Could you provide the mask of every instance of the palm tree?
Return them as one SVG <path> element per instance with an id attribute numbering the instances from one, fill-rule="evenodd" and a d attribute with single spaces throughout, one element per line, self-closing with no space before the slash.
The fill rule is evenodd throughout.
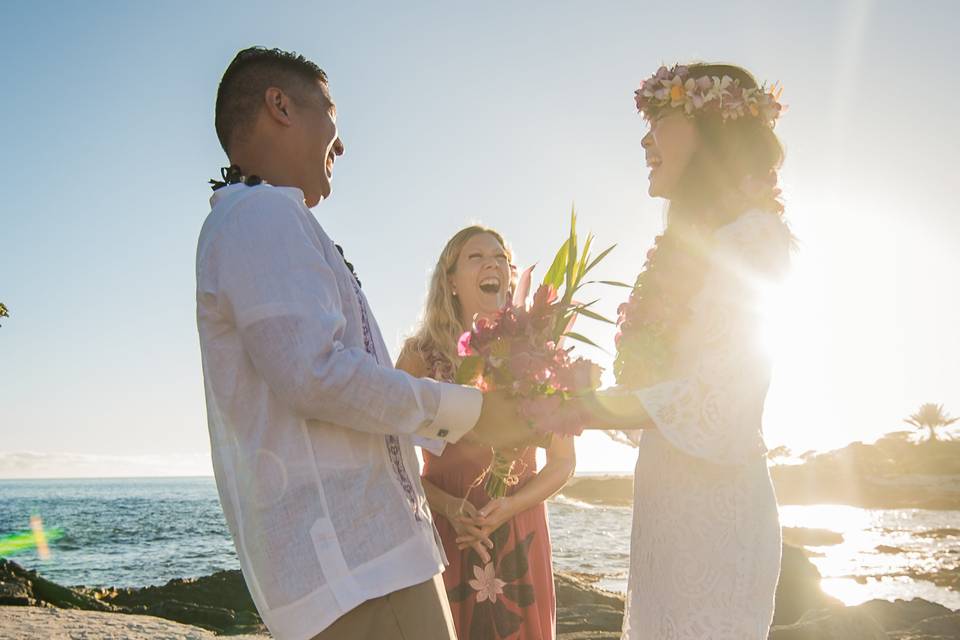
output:
<path id="1" fill-rule="evenodd" d="M 919 429 L 928 431 L 928 441 L 932 442 L 937 440 L 936 428 L 947 426 L 960 421 L 960 417 L 956 418 L 952 418 L 943 411 L 943 406 L 930 403 L 926 403 L 921 406 L 917 412 L 904 420 L 907 423 Z"/>

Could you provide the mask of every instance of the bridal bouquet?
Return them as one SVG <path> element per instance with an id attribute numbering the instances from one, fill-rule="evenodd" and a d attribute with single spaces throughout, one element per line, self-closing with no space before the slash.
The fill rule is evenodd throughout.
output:
<path id="1" fill-rule="evenodd" d="M 456 374 L 457 383 L 477 386 L 485 390 L 503 390 L 519 399 L 521 415 L 526 418 L 547 436 L 545 446 L 552 434 L 580 434 L 585 416 L 572 404 L 566 404 L 569 399 L 592 391 L 599 387 L 601 368 L 590 360 L 571 357 L 572 348 L 563 347 L 564 338 L 568 338 L 596 346 L 591 340 L 571 330 L 574 320 L 579 315 L 614 324 L 590 309 L 594 302 L 583 304 L 574 301 L 572 296 L 586 284 L 584 278 L 614 247 L 609 247 L 593 259 L 589 253 L 593 237 L 588 235 L 580 252 L 576 230 L 576 214 L 572 211 L 569 236 L 557 253 L 551 266 L 529 304 L 527 300 L 531 284 L 533 266 L 521 275 L 512 300 L 491 319 L 478 318 L 471 329 L 460 337 L 458 352 L 462 359 Z M 491 498 L 504 497 L 507 487 L 517 483 L 518 478 L 514 471 L 515 461 L 505 452 L 494 451 L 494 461 L 486 472 L 485 490 Z"/>

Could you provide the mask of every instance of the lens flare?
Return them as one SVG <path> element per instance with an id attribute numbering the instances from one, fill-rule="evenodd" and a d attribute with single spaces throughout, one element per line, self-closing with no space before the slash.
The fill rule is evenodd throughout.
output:
<path id="1" fill-rule="evenodd" d="M 42 519 L 38 516 L 32 516 L 30 520 L 31 530 L 0 537 L 0 557 L 5 557 L 17 552 L 35 548 L 41 560 L 47 560 L 50 556 L 48 542 L 56 540 L 63 536 L 62 530 L 58 528 L 50 529 L 44 529 Z"/>

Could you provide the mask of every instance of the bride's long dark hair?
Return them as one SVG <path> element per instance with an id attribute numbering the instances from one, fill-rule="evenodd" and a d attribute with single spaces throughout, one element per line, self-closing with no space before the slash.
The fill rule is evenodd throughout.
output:
<path id="1" fill-rule="evenodd" d="M 699 145 L 681 178 L 668 209 L 668 223 L 684 222 L 702 225 L 711 230 L 730 222 L 743 212 L 744 207 L 771 210 L 782 214 L 783 208 L 775 190 L 785 151 L 772 127 L 761 118 L 747 117 L 725 121 L 717 114 L 699 114 L 692 119 L 698 133 Z M 738 65 L 695 63 L 688 65 L 689 77 L 729 77 L 738 81 L 743 89 L 756 88 L 759 84 L 750 72 Z M 748 178 L 758 190 L 756 202 L 728 202 Z"/>

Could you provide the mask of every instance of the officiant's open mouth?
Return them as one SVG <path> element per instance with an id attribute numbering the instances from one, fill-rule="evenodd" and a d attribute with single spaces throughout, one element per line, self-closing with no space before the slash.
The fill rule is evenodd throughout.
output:
<path id="1" fill-rule="evenodd" d="M 481 292 L 490 295 L 495 295 L 499 294 L 502 285 L 499 277 L 493 276 L 488 276 L 481 279 L 478 285 Z"/>

